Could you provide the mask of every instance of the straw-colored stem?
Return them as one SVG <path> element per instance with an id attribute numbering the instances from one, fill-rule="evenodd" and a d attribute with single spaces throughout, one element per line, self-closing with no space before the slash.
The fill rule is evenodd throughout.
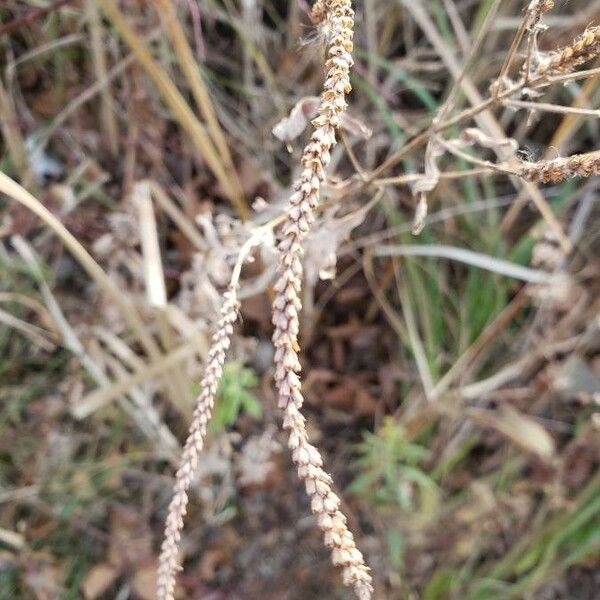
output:
<path id="1" fill-rule="evenodd" d="M 207 90 L 194 56 L 177 16 L 175 5 L 171 0 L 155 0 L 174 48 L 180 66 L 186 77 L 196 104 L 206 123 L 207 128 L 224 164 L 233 187 L 240 198 L 244 196 L 226 139 L 217 118 L 213 103 Z"/>
<path id="2" fill-rule="evenodd" d="M 0 77 L 0 128 L 14 168 L 21 178 L 25 177 L 28 170 L 28 163 L 26 150 L 24 140 L 18 125 L 18 117 L 12 100 Z"/>
<path id="3" fill-rule="evenodd" d="M 101 22 L 95 0 L 86 0 L 85 7 L 90 30 L 91 43 L 93 62 L 97 80 L 102 81 L 107 80 L 108 71 L 103 40 Z M 103 128 L 106 135 L 111 153 L 113 157 L 117 155 L 118 149 L 118 130 L 117 123 L 113 109 L 113 104 L 110 89 L 110 83 L 108 82 L 102 88 L 100 93 L 101 109 L 101 119 Z"/>
<path id="4" fill-rule="evenodd" d="M 123 39 L 129 46 L 146 72 L 153 81 L 165 102 L 169 107 L 180 124 L 190 137 L 196 148 L 223 188 L 227 196 L 235 207 L 240 217 L 245 220 L 249 215 L 248 208 L 244 199 L 234 187 L 224 168 L 219 155 L 205 128 L 198 120 L 191 109 L 164 70 L 154 59 L 143 41 L 131 26 L 116 4 L 113 0 L 97 0 L 105 13 L 117 30 Z"/>
<path id="5" fill-rule="evenodd" d="M 2 172 L 0 172 L 0 191 L 29 209 L 35 214 L 51 229 L 55 232 L 67 248 L 90 276 L 109 297 L 121 311 L 125 319 L 148 353 L 154 359 L 160 358 L 160 351 L 155 341 L 149 334 L 145 325 L 131 304 L 115 285 L 98 264 L 79 242 L 49 210 L 31 194 L 21 186 Z"/>

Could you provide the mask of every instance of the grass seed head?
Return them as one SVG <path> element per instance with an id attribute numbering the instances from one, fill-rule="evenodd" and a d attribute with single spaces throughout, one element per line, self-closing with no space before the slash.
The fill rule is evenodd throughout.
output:
<path id="1" fill-rule="evenodd" d="M 573 177 L 578 176 L 586 178 L 595 175 L 600 174 L 600 150 L 583 154 L 578 154 L 563 158 L 558 158 L 548 161 L 543 161 L 532 163 L 528 162 L 524 163 L 519 174 L 528 181 L 546 183 L 559 183 Z"/>
<path id="2" fill-rule="evenodd" d="M 571 44 L 557 50 L 553 51 L 546 57 L 541 60 L 537 70 L 536 75 L 543 75 L 568 72 L 581 65 L 595 58 L 600 53 L 600 27 L 590 27 L 575 39 Z"/>
<path id="3" fill-rule="evenodd" d="M 368 600 L 372 593 L 372 580 L 361 553 L 357 548 L 352 533 L 348 530 L 346 518 L 339 508 L 340 500 L 332 489 L 332 480 L 322 467 L 323 462 L 318 449 L 309 443 L 304 417 L 300 411 L 303 401 L 301 389 L 298 334 L 299 330 L 300 291 L 303 277 L 302 242 L 315 219 L 314 212 L 319 202 L 320 188 L 330 161 L 330 151 L 336 142 L 335 131 L 340 125 L 342 113 L 346 110 L 345 96 L 351 89 L 349 75 L 352 64 L 354 14 L 349 0 L 327 0 L 316 3 L 313 13 L 321 21 L 326 19 L 329 32 L 325 82 L 316 116 L 312 122 L 314 130 L 301 158 L 303 170 L 293 187 L 294 191 L 289 201 L 286 221 L 282 229 L 282 237 L 279 247 L 280 254 L 279 277 L 274 287 L 276 293 L 272 308 L 275 373 L 274 377 L 279 396 L 278 403 L 284 412 L 283 423 L 289 434 L 288 443 L 299 479 L 303 481 L 310 500 L 311 508 L 324 535 L 324 543 L 331 551 L 333 564 L 342 568 L 343 584 L 353 587 L 356 595 L 360 600 Z"/>
<path id="4" fill-rule="evenodd" d="M 157 578 L 157 600 L 173 600 L 175 589 L 175 575 L 178 569 L 177 564 L 184 518 L 187 511 L 188 492 L 198 461 L 198 456 L 203 447 L 208 425 L 211 417 L 218 386 L 223 370 L 227 350 L 229 349 L 234 324 L 237 319 L 239 307 L 236 289 L 232 287 L 225 293 L 219 321 L 209 351 L 205 373 L 201 383 L 201 389 L 192 418 L 192 422 L 176 475 L 173 497 L 169 506 L 166 520 L 164 538 L 161 549 Z"/>

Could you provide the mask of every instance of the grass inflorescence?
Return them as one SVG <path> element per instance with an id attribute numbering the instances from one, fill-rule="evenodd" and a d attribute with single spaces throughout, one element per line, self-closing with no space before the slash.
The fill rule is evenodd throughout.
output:
<path id="1" fill-rule="evenodd" d="M 344 583 L 359 598 L 585 598 L 596 586 L 600 505 L 598 495 L 598 212 L 595 198 L 599 168 L 596 128 L 600 42 L 596 6 L 577 0 L 564 6 L 551 0 L 458 2 L 316 0 L 306 2 L 134 3 L 119 0 L 31 2 L 6 1 L 0 9 L 0 189 L 3 213 L 0 234 L 0 596 L 20 597 L 181 599 L 201 596 L 337 598 Z"/>

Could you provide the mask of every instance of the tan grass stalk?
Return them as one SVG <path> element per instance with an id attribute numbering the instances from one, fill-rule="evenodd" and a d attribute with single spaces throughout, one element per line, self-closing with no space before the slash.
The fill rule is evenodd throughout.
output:
<path id="1" fill-rule="evenodd" d="M 89 23 L 92 54 L 94 69 L 98 81 L 106 81 L 108 73 L 101 20 L 95 0 L 86 0 L 85 6 L 87 19 Z M 110 89 L 110 85 L 108 82 L 102 88 L 100 92 L 102 125 L 107 137 L 110 150 L 112 155 L 116 157 L 118 150 L 118 128 L 117 123 L 113 109 L 113 104 Z"/>
<path id="2" fill-rule="evenodd" d="M 97 0 L 105 14 L 115 27 L 123 39 L 127 43 L 146 72 L 153 81 L 164 100 L 181 126 L 189 136 L 198 151 L 221 185 L 242 219 L 247 219 L 249 212 L 245 200 L 240 194 L 225 170 L 218 152 L 206 129 L 197 118 L 181 94 L 162 67 L 156 62 L 142 38 L 137 34 L 114 0 Z"/>
<path id="3" fill-rule="evenodd" d="M 28 160 L 24 140 L 18 125 L 18 116 L 11 96 L 0 78 L 0 119 L 0 130 L 2 134 L 12 162 L 16 171 L 23 180 L 28 172 Z"/>
<path id="4" fill-rule="evenodd" d="M 55 233 L 73 256 L 99 287 L 112 301 L 120 310 L 124 318 L 151 358 L 157 360 L 162 356 L 160 350 L 135 308 L 125 294 L 120 291 L 114 283 L 82 245 L 48 209 L 36 198 L 20 185 L 0 171 L 0 193 L 4 194 L 22 205 L 39 217 L 45 225 Z"/>
<path id="5" fill-rule="evenodd" d="M 195 247 L 198 251 L 206 251 L 207 247 L 207 241 L 201 236 L 197 227 L 185 214 L 160 185 L 156 180 L 148 180 L 153 199 L 168 216 Z"/>
<path id="6" fill-rule="evenodd" d="M 153 310 L 153 314 L 157 329 L 163 348 L 167 351 L 173 350 L 175 343 L 175 337 L 168 321 L 167 312 L 167 295 L 156 218 L 151 197 L 149 181 L 142 181 L 135 184 L 132 191 L 132 202 L 137 211 L 143 270 L 147 302 Z M 174 405 L 187 420 L 191 417 L 192 409 L 192 398 L 190 392 L 192 384 L 179 366 L 175 366 L 166 382 Z"/>
<path id="7" fill-rule="evenodd" d="M 327 0 L 318 7 L 326 10 L 330 38 L 326 65 L 327 75 L 317 115 L 313 122 L 315 129 L 301 159 L 303 170 L 295 185 L 287 210 L 287 218 L 282 230 L 283 236 L 279 245 L 280 255 L 279 278 L 274 287 L 273 313 L 275 356 L 275 381 L 278 391 L 278 402 L 284 413 L 284 428 L 289 430 L 288 444 L 300 479 L 304 484 L 311 501 L 311 510 L 317 516 L 318 524 L 324 534 L 325 545 L 331 549 L 333 563 L 342 568 L 344 584 L 353 587 L 358 598 L 362 600 L 370 598 L 372 593 L 372 580 L 363 558 L 346 523 L 346 518 L 340 510 L 340 500 L 332 489 L 332 478 L 322 469 L 323 462 L 319 452 L 308 440 L 304 417 L 300 411 L 303 401 L 301 390 L 298 335 L 299 329 L 298 311 L 302 308 L 299 297 L 303 273 L 301 258 L 303 254 L 302 241 L 314 220 L 314 209 L 318 206 L 320 187 L 330 160 L 330 150 L 336 141 L 335 132 L 340 123 L 340 116 L 346 108 L 345 96 L 350 90 L 349 72 L 352 64 L 354 14 L 349 0 Z"/>
<path id="8" fill-rule="evenodd" d="M 141 366 L 128 373 L 125 377 L 93 391 L 83 397 L 72 409 L 72 414 L 78 419 L 83 419 L 125 394 L 129 394 L 131 390 L 143 383 L 157 377 L 171 373 L 174 367 L 181 365 L 185 360 L 198 355 L 202 358 L 208 355 L 208 344 L 202 332 L 197 332 L 178 347 L 164 354 L 159 360 L 146 362 Z"/>
<path id="9" fill-rule="evenodd" d="M 233 186 L 239 196 L 243 197 L 242 187 L 237 174 L 227 142 L 216 115 L 213 103 L 207 90 L 198 65 L 195 60 L 184 31 L 178 19 L 175 4 L 170 0 L 155 0 L 177 56 L 179 64 L 186 77 L 196 104 L 206 123 L 208 131 L 220 155 Z"/>
<path id="10" fill-rule="evenodd" d="M 545 183 L 559 183 L 565 180 L 576 176 L 587 177 L 600 174 L 600 150 L 587 153 L 574 155 L 562 158 L 560 157 L 552 160 L 533 163 L 524 163 L 519 173 L 522 178 L 531 181 Z"/>
<path id="11" fill-rule="evenodd" d="M 55 343 L 51 339 L 50 332 L 42 328 L 23 320 L 0 308 L 0 323 L 19 332 L 26 337 L 32 342 L 47 352 L 52 352 L 55 348 Z"/>
<path id="12" fill-rule="evenodd" d="M 595 58 L 600 52 L 600 27 L 590 27 L 575 39 L 571 44 L 550 53 L 549 56 L 541 61 L 534 75 L 543 75 L 557 73 L 562 73 L 570 71 L 576 67 Z"/>

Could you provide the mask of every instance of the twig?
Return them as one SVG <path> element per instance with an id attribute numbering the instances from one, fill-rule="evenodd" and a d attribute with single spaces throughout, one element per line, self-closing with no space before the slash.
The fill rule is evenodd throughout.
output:
<path id="1" fill-rule="evenodd" d="M 507 106 L 517 108 L 521 108 L 536 111 L 536 110 L 561 114 L 569 114 L 585 116 L 600 117 L 600 110 L 564 106 L 547 103 L 533 102 L 507 99 L 503 103 Z"/>

